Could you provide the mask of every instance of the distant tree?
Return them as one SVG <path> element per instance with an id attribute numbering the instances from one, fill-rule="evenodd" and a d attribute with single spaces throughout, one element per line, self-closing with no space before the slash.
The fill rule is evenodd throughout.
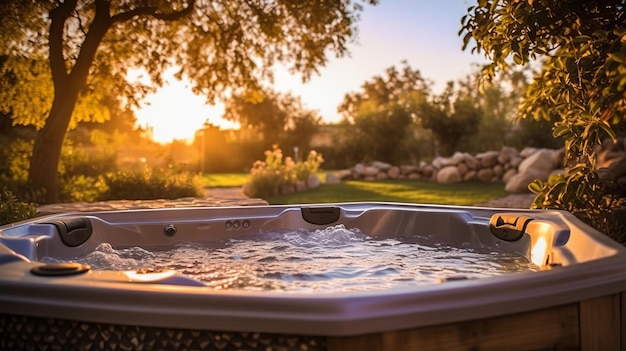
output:
<path id="1" fill-rule="evenodd" d="M 161 84 L 163 70 L 173 64 L 180 66 L 179 76 L 187 75 L 194 83 L 194 90 L 211 100 L 232 89 L 258 88 L 259 81 L 271 77 L 271 66 L 277 62 L 289 62 L 293 70 L 302 72 L 305 80 L 327 61 L 326 54 L 332 50 L 339 56 L 345 55 L 347 39 L 353 37 L 361 5 L 350 1 L 258 1 L 236 0 L 217 2 L 205 0 L 171 1 L 92 0 L 38 1 L 6 0 L 0 2 L 0 31 L 4 34 L 0 46 L 0 55 L 28 58 L 35 61 L 47 59 L 54 93 L 51 97 L 48 114 L 37 136 L 30 165 L 29 178 L 33 185 L 46 189 L 46 201 L 58 201 L 58 177 L 57 170 L 62 142 L 80 97 L 84 92 L 115 91 L 132 102 L 146 92 L 145 88 L 127 84 L 125 78 L 128 68 L 144 67 L 154 82 Z M 372 5 L 377 0 L 365 0 Z"/>
<path id="2" fill-rule="evenodd" d="M 258 130 L 262 136 L 266 148 L 270 148 L 274 144 L 279 144 L 281 148 L 297 146 L 308 150 L 308 144 L 321 122 L 321 117 L 314 111 L 305 109 L 300 99 L 288 93 L 280 93 L 267 88 L 262 90 L 257 90 L 231 96 L 226 102 L 225 119 L 238 122 L 243 129 L 248 128 Z"/>
<path id="3" fill-rule="evenodd" d="M 346 129 L 343 147 L 350 153 L 362 159 L 356 161 L 372 160 L 373 159 L 390 162 L 397 162 L 406 161 L 409 157 L 406 151 L 413 135 L 413 125 L 418 105 L 428 96 L 430 89 L 430 83 L 422 77 L 420 72 L 411 68 L 405 61 L 401 68 L 391 67 L 386 70 L 385 75 L 375 76 L 369 81 L 363 83 L 360 91 L 347 94 L 338 108 L 343 117 L 342 123 Z"/>
<path id="4" fill-rule="evenodd" d="M 468 138 L 463 144 L 464 150 L 474 153 L 500 149 L 503 145 L 514 146 L 521 146 L 512 144 L 512 139 L 518 129 L 516 121 L 517 111 L 521 97 L 525 94 L 532 72 L 527 69 L 521 69 L 511 70 L 494 78 L 493 84 L 481 84 L 481 78 L 480 65 L 474 71 L 463 79 L 456 82 L 456 93 L 457 99 L 464 99 L 473 103 L 476 108 L 480 110 L 479 127 L 475 134 Z M 548 137 L 551 131 L 547 131 Z"/>
<path id="5" fill-rule="evenodd" d="M 565 176 L 552 178 L 548 183 L 536 182 L 531 187 L 538 195 L 533 206 L 561 208 L 586 216 L 598 228 L 606 225 L 613 203 L 609 188 L 603 186 L 597 174 L 595 149 L 605 137 L 616 137 L 611 126 L 623 125 L 626 120 L 626 4 L 623 0 L 543 0 L 539 1 L 497 0 L 479 0 L 462 20 L 461 34 L 466 48 L 473 40 L 475 44 L 472 50 L 484 54 L 491 62 L 482 70 L 486 78 L 493 78 L 498 71 L 507 71 L 513 64 L 524 65 L 538 58 L 543 60 L 541 71 L 535 77 L 520 107 L 520 116 L 556 121 L 553 136 L 565 138 Z"/>
<path id="6" fill-rule="evenodd" d="M 449 82 L 444 92 L 427 101 L 423 101 L 419 106 L 419 118 L 422 126 L 432 132 L 437 144 L 438 155 L 449 156 L 459 149 L 460 144 L 478 131 L 481 111 L 468 96 L 461 94 L 456 94 L 453 82 Z"/>

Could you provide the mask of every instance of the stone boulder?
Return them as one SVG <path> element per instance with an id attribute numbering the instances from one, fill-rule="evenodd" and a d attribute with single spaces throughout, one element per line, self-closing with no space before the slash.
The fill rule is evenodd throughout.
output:
<path id="1" fill-rule="evenodd" d="M 554 159 L 554 150 L 544 149 L 540 149 L 535 152 L 522 161 L 518 168 L 519 173 L 525 173 L 529 171 L 536 172 L 543 172 L 547 175 L 555 168 Z"/>
<path id="2" fill-rule="evenodd" d="M 444 168 L 440 169 L 436 176 L 437 182 L 445 184 L 454 183 L 460 182 L 462 179 L 462 177 L 460 173 L 457 168 L 453 166 L 449 166 Z"/>
<path id="3" fill-rule="evenodd" d="M 390 167 L 387 171 L 389 178 L 394 179 L 398 179 L 401 173 L 400 170 L 400 168 L 396 166 L 392 166 L 394 167 Z"/>
<path id="4" fill-rule="evenodd" d="M 372 167 L 376 168 L 381 171 L 386 171 L 392 167 L 392 165 L 388 163 L 380 161 L 372 161 L 370 165 L 370 167 Z"/>
<path id="5" fill-rule="evenodd" d="M 491 168 L 495 166 L 498 162 L 498 158 L 500 155 L 500 153 L 496 151 L 490 151 L 480 154 L 477 156 L 480 161 L 481 166 L 484 168 Z"/>
<path id="6" fill-rule="evenodd" d="M 379 172 L 379 169 L 375 167 L 371 166 L 366 166 L 363 170 L 362 175 L 366 177 L 376 177 Z"/>
<path id="7" fill-rule="evenodd" d="M 494 175 L 493 170 L 489 168 L 484 168 L 480 170 L 479 170 L 477 174 L 478 179 L 483 182 L 488 182 L 492 180 Z"/>
<path id="8" fill-rule="evenodd" d="M 306 182 L 306 187 L 309 189 L 313 189 L 318 187 L 321 185 L 321 181 L 319 177 L 315 174 L 310 174 L 307 179 Z"/>
<path id="9" fill-rule="evenodd" d="M 505 186 L 505 190 L 510 193 L 531 193 L 527 186 L 536 179 L 546 180 L 548 173 L 541 172 L 527 171 L 523 173 L 518 173 L 511 177 L 508 181 Z"/>
<path id="10" fill-rule="evenodd" d="M 341 183 L 341 177 L 336 173 L 328 173 L 326 174 L 325 183 L 328 184 L 337 184 Z"/>

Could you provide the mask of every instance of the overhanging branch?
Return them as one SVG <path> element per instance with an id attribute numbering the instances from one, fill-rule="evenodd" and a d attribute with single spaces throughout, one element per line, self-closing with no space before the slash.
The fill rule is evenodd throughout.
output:
<path id="1" fill-rule="evenodd" d="M 169 13 L 160 13 L 157 7 L 149 6 L 139 7 L 129 11 L 117 14 L 112 17 L 113 22 L 122 22 L 127 21 L 135 17 L 140 16 L 149 16 L 159 20 L 170 21 L 177 20 L 181 18 L 185 17 L 191 13 L 194 9 L 196 0 L 190 0 L 186 7 L 180 11 L 176 11 Z"/>

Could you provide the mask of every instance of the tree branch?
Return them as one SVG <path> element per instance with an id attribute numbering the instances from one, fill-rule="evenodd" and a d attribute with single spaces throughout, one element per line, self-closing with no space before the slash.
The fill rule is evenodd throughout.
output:
<path id="1" fill-rule="evenodd" d="M 157 7 L 149 6 L 139 7 L 129 11 L 117 14 L 112 17 L 113 22 L 122 22 L 127 21 L 134 17 L 141 16 L 150 16 L 156 19 L 167 21 L 177 20 L 186 16 L 190 14 L 194 9 L 196 0 L 190 0 L 186 8 L 179 11 L 175 11 L 170 13 L 159 13 Z"/>
<path id="2" fill-rule="evenodd" d="M 65 23 L 75 9 L 77 4 L 77 0 L 69 0 L 62 3 L 60 1 L 58 6 L 49 12 L 49 16 L 51 21 L 50 25 L 49 40 L 49 60 L 53 81 L 56 89 L 67 78 L 68 74 L 63 52 L 63 43 L 64 37 Z"/>

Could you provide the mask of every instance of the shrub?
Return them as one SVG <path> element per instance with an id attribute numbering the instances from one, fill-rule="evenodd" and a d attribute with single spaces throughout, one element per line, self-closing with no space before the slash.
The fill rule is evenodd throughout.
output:
<path id="1" fill-rule="evenodd" d="M 272 151 L 265 151 L 265 161 L 256 160 L 250 170 L 251 176 L 247 190 L 248 195 L 252 197 L 257 197 L 270 196 L 279 194 L 281 186 L 286 185 L 294 185 L 299 181 L 306 181 L 309 176 L 319 171 L 321 163 L 324 162 L 322 155 L 312 150 L 305 161 L 301 161 L 295 162 L 292 158 L 288 157 L 283 160 L 283 155 L 281 150 L 275 145 Z"/>
<path id="2" fill-rule="evenodd" d="M 31 203 L 20 202 L 11 191 L 4 189 L 0 193 L 0 225 L 3 225 L 35 217 L 36 213 L 36 206 Z"/>
<path id="3" fill-rule="evenodd" d="M 101 199 L 104 194 L 107 190 L 107 186 L 104 181 L 103 177 L 91 177 L 83 175 L 75 175 L 70 177 L 65 176 L 61 179 L 60 186 L 60 196 L 62 202 L 92 202 Z"/>
<path id="4" fill-rule="evenodd" d="M 113 173 L 108 173 L 102 177 L 103 184 L 106 188 L 99 200 L 110 200 L 127 199 L 134 200 L 157 199 L 161 198 L 168 199 L 173 199 L 185 197 L 194 197 L 201 196 L 201 189 L 197 177 L 189 172 L 174 172 L 167 170 L 154 170 L 148 167 L 144 167 L 142 171 L 120 171 Z"/>

